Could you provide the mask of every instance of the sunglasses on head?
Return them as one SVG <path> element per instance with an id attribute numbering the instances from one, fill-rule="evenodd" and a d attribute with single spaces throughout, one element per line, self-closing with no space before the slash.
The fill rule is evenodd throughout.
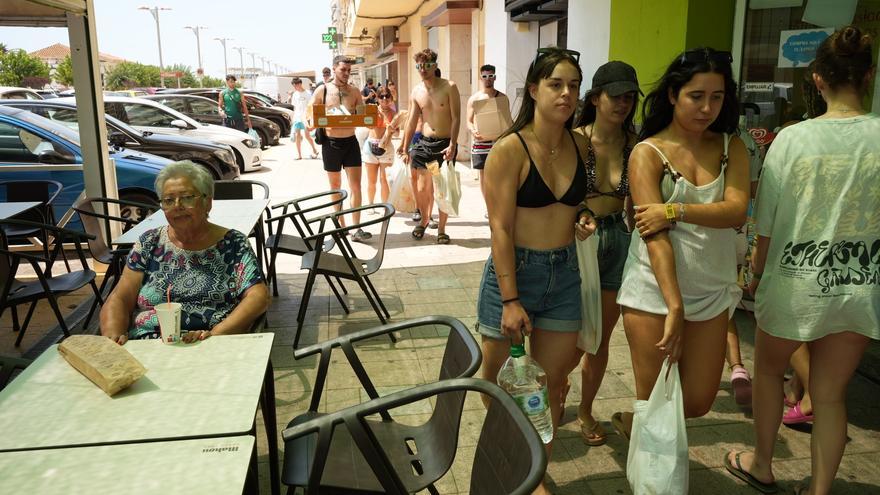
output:
<path id="1" fill-rule="evenodd" d="M 572 50 L 557 48 L 546 47 L 537 49 L 536 55 L 533 64 L 535 63 L 544 56 L 553 53 L 560 52 L 560 51 L 574 59 L 576 63 L 579 63 L 580 52 Z"/>
<path id="2" fill-rule="evenodd" d="M 436 67 L 438 63 L 434 62 L 423 62 L 421 63 L 416 63 L 415 66 L 416 70 L 421 70 L 422 68 L 426 69 L 430 69 Z"/>
<path id="3" fill-rule="evenodd" d="M 680 63 L 685 63 L 696 64 L 709 62 L 720 65 L 730 65 L 732 62 L 732 53 L 725 51 L 718 51 L 707 48 L 704 49 L 690 50 L 683 53 L 680 58 Z"/>
<path id="4" fill-rule="evenodd" d="M 493 74 L 481 74 L 481 78 L 484 79 L 495 79 L 497 75 Z"/>

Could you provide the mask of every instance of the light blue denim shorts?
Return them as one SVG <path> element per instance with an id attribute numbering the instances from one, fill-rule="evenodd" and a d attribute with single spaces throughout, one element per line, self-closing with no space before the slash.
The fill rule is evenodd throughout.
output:
<path id="1" fill-rule="evenodd" d="M 581 282 L 575 245 L 573 243 L 566 247 L 549 250 L 534 250 L 515 247 L 515 258 L 516 278 L 519 301 L 528 314 L 534 328 L 550 331 L 565 332 L 578 332 L 581 328 Z M 477 306 L 478 318 L 477 327 L 481 335 L 495 339 L 507 339 L 500 333 L 502 309 L 501 296 L 493 261 L 491 257 L 485 263 Z"/>

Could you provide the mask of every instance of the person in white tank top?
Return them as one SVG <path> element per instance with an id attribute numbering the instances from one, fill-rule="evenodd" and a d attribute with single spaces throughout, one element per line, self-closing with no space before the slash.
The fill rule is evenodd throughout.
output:
<path id="1" fill-rule="evenodd" d="M 702 48 L 685 52 L 673 61 L 654 90 L 645 98 L 641 141 L 633 150 L 629 162 L 630 193 L 636 207 L 636 235 L 632 238 L 618 297 L 633 364 L 637 399 L 647 400 L 667 356 L 674 362 L 679 362 L 685 417 L 700 417 L 708 412 L 717 394 L 724 362 L 728 321 L 742 294 L 737 285 L 734 228 L 745 223 L 749 193 L 748 154 L 742 141 L 734 135 L 739 117 L 735 83 L 731 75 L 731 53 Z M 631 429 L 632 413 L 617 413 L 611 419 L 615 428 L 627 438 Z"/>

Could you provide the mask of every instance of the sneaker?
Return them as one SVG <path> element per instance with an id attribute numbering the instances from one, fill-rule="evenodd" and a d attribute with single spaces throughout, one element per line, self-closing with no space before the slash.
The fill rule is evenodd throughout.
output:
<path id="1" fill-rule="evenodd" d="M 351 237 L 352 237 L 352 241 L 359 242 L 364 242 L 373 236 L 368 232 L 363 231 L 362 229 L 359 229 L 353 233 Z"/>

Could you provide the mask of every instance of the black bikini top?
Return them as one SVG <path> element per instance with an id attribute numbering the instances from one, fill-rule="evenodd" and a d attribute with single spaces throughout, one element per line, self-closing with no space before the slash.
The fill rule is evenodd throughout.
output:
<path id="1" fill-rule="evenodd" d="M 570 186 L 561 198 L 557 199 L 540 174 L 529 152 L 527 145 L 519 133 L 515 133 L 522 143 L 530 160 L 529 173 L 517 192 L 516 203 L 518 207 L 531 208 L 538 208 L 548 206 L 558 202 L 570 206 L 578 206 L 585 198 L 587 191 L 586 168 L 570 130 L 569 134 L 574 144 L 577 157 L 577 163 L 575 173 Z"/>

